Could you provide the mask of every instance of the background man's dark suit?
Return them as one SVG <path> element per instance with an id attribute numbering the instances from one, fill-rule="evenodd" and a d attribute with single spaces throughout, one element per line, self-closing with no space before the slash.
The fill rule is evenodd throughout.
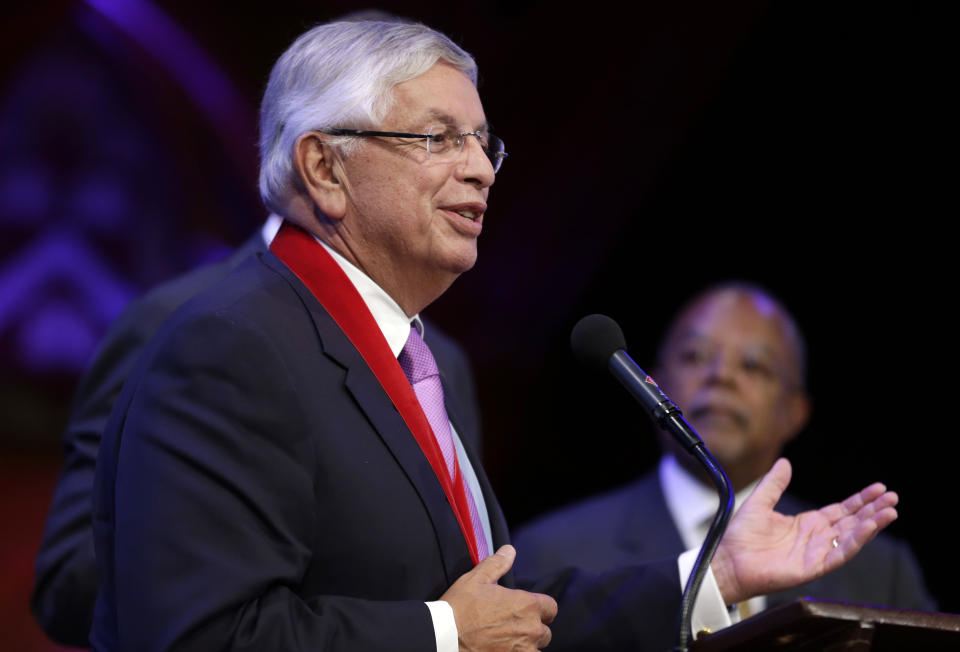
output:
<path id="1" fill-rule="evenodd" d="M 676 555 L 685 549 L 681 536 L 668 509 L 656 470 L 633 483 L 544 516 L 517 531 L 514 538 L 519 553 L 514 568 L 517 578 L 536 577 L 572 565 L 596 572 Z M 935 604 L 923 585 L 920 569 L 908 547 L 891 537 L 881 534 L 863 548 L 859 555 L 843 567 L 810 583 L 768 596 L 768 607 L 780 604 L 801 596 L 921 610 L 935 610 Z M 785 493 L 776 507 L 780 512 L 794 514 L 810 509 L 809 505 Z"/>
<path id="2" fill-rule="evenodd" d="M 97 453 L 109 414 L 120 391 L 146 344 L 172 312 L 186 301 L 217 283 L 249 256 L 267 249 L 259 231 L 227 258 L 192 271 L 155 288 L 131 304 L 111 328 L 79 385 L 64 440 L 64 464 L 53 496 L 42 543 L 36 559 L 34 589 L 30 604 L 35 617 L 51 639 L 63 644 L 87 647 L 98 585 L 91 522 L 91 497 Z M 461 348 L 427 321 L 426 335 L 439 367 L 448 404 L 458 416 L 458 434 L 473 451 L 481 451 L 480 417 L 474 380 L 467 357 Z"/>
<path id="3" fill-rule="evenodd" d="M 174 313 L 151 342 L 122 393 L 107 428 L 96 479 L 94 526 L 102 588 L 96 608 L 93 642 L 99 649 L 164 649 L 176 642 L 188 650 L 220 649 L 225 641 L 252 649 L 276 649 L 375 650 L 430 650 L 435 639 L 424 601 L 438 599 L 454 581 L 473 566 L 460 529 L 427 460 L 360 354 L 300 281 L 270 252 L 248 259 L 221 282 Z M 656 650 L 669 647 L 679 594 L 675 559 L 616 575 L 600 586 L 583 580 L 578 573 L 561 574 L 532 588 L 559 596 L 562 616 L 553 625 L 555 649 L 583 649 L 574 633 L 589 640 L 590 649 L 621 649 L 625 640 L 643 640 Z M 508 541 L 505 521 L 470 440 L 464 441 L 487 501 L 495 547 Z M 629 598 L 597 609 L 598 598 L 610 591 Z M 453 403 L 447 409 L 458 432 L 470 432 Z M 127 624 L 117 640 L 115 617 L 120 610 Z M 596 620 L 598 612 L 618 622 L 606 629 Z M 191 568 L 188 578 L 177 570 Z"/>

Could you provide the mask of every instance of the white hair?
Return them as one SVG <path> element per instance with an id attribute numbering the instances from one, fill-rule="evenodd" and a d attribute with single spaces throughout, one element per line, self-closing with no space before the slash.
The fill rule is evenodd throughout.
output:
<path id="1" fill-rule="evenodd" d="M 286 202 L 303 187 L 293 168 L 293 148 L 298 138 L 307 131 L 334 128 L 369 128 L 377 126 L 392 107 L 394 86 L 422 75 L 441 59 L 463 72 L 477 85 L 477 67 L 472 57 L 444 35 L 422 24 L 365 21 L 327 23 L 315 27 L 298 37 L 274 65 L 262 100 L 260 123 L 260 192 L 266 207 L 275 212 L 282 212 Z M 339 143 L 344 147 L 350 147 L 345 137 Z"/>

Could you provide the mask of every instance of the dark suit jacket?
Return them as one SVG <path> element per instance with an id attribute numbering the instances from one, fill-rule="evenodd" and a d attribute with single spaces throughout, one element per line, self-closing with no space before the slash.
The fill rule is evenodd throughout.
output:
<path id="1" fill-rule="evenodd" d="M 669 512 L 655 469 L 629 485 L 552 512 L 519 529 L 514 539 L 518 554 L 515 570 L 518 578 L 536 577 L 570 565 L 597 572 L 678 554 L 686 548 Z M 768 596 L 768 606 L 774 606 L 802 596 L 831 600 L 922 610 L 935 610 L 935 603 L 925 588 L 918 564 L 907 546 L 891 537 L 881 534 L 863 548 L 859 555 L 838 570 L 810 583 Z M 779 512 L 795 514 L 812 508 L 793 497 L 785 494 L 777 506 Z"/>
<path id="2" fill-rule="evenodd" d="M 435 600 L 472 565 L 463 536 L 431 467 L 375 377 L 339 328 L 299 280 L 270 252 L 248 259 L 217 285 L 185 305 L 166 322 L 146 350 L 120 396 L 108 424 L 97 468 L 94 495 L 94 530 L 101 584 L 91 637 L 96 649 L 279 650 L 433 650 L 433 627 L 423 600 Z M 673 640 L 672 623 L 680 598 L 674 559 L 595 580 L 568 571 L 528 586 L 557 596 L 563 616 L 554 623 L 555 649 L 665 649 Z M 504 518 L 468 436 L 464 442 L 484 493 L 496 546 L 509 541 Z M 449 406 L 450 417 L 459 432 L 470 432 L 454 405 Z"/>
<path id="3" fill-rule="evenodd" d="M 80 382 L 64 437 L 64 464 L 53 496 L 42 543 L 36 558 L 34 588 L 30 604 L 35 617 L 48 636 L 61 644 L 87 647 L 98 585 L 90 513 L 95 463 L 105 425 L 118 394 L 147 343 L 171 313 L 189 299 L 217 283 L 249 256 L 267 250 L 259 231 L 241 247 L 228 258 L 202 267 L 162 284 L 131 304 L 111 328 L 95 355 L 90 367 Z M 472 371 L 463 350 L 431 324 L 426 323 L 426 336 L 438 364 L 451 410 L 460 415 L 459 436 L 475 450 L 481 450 L 480 417 Z"/>

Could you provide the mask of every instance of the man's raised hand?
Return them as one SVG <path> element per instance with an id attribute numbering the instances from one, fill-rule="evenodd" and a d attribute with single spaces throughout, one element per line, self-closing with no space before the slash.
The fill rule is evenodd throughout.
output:
<path id="1" fill-rule="evenodd" d="M 774 511 L 774 507 L 791 479 L 790 463 L 781 457 L 763 478 L 735 515 L 715 554 L 711 567 L 726 604 L 733 604 L 753 596 L 777 591 L 811 581 L 839 567 L 848 561 L 881 530 L 897 518 L 897 494 L 887 490 L 882 483 L 874 483 L 843 501 L 791 517 Z"/>

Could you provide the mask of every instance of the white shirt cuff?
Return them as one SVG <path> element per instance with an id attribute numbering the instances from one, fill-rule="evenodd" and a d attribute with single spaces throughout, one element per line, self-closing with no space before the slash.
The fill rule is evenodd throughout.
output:
<path id="1" fill-rule="evenodd" d="M 430 613 L 433 623 L 435 634 L 437 652 L 458 652 L 459 647 L 458 638 L 458 633 L 452 607 L 445 601 L 434 601 L 425 603 Z"/>
<path id="2" fill-rule="evenodd" d="M 702 631 L 715 632 L 732 624 L 730 616 L 711 569 L 708 568 L 693 608 L 692 619 L 692 630 L 694 638 Z M 681 588 L 685 587 L 700 549 L 693 549 L 685 552 L 678 557 L 678 566 Z"/>
<path id="3" fill-rule="evenodd" d="M 694 604 L 692 618 L 692 630 L 695 638 L 700 631 L 714 632 L 731 625 L 731 619 L 711 569 L 707 570 L 699 594 Z M 430 612 L 434 627 L 437 652 L 458 652 L 458 634 L 452 608 L 446 601 L 425 602 Z M 699 549 L 692 549 L 680 555 L 678 559 L 678 568 L 680 584 L 684 587 L 692 571 Z"/>

